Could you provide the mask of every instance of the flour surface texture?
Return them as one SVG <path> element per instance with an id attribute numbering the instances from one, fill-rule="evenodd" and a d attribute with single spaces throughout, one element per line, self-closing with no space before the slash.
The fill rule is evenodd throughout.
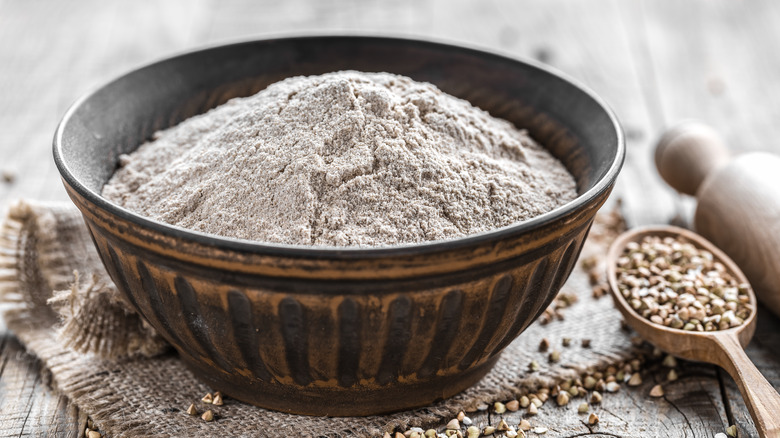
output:
<path id="1" fill-rule="evenodd" d="M 430 85 L 392 74 L 344 71 L 315 76 L 290 78 L 274 84 L 255 95 L 232 100 L 212 110 L 160 132 L 133 153 L 120 157 L 120 167 L 102 190 L 105 198 L 141 215 L 181 227 L 217 235 L 273 243 L 334 246 L 380 246 L 450 239 L 503 227 L 547 212 L 577 197 L 575 182 L 564 166 L 520 129 Z"/>

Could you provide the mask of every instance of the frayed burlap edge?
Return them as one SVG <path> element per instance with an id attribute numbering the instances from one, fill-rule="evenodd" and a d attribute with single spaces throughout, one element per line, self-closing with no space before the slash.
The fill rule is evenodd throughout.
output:
<path id="1" fill-rule="evenodd" d="M 0 277 L 0 300 L 12 304 L 9 312 L 18 314 L 16 318 L 56 328 L 58 342 L 65 347 L 81 354 L 92 354 L 105 359 L 116 359 L 154 356 L 167 350 L 169 346 L 148 324 L 127 305 L 105 272 L 80 216 L 73 208 L 65 205 L 38 204 L 33 202 L 18 201 L 10 206 L 7 216 L 0 229 L 0 269 L 3 273 Z M 87 282 L 79 281 L 80 273 L 86 275 Z"/>
<path id="2" fill-rule="evenodd" d="M 84 354 L 93 354 L 105 359 L 119 359 L 137 357 L 153 357 L 166 351 L 170 346 L 162 338 L 121 300 L 115 288 L 104 283 L 105 279 L 93 273 L 86 282 L 80 281 L 79 272 L 74 271 L 75 280 L 68 290 L 54 292 L 54 296 L 48 300 L 48 304 L 61 316 L 63 322 L 58 330 L 57 339 L 63 347 Z"/>

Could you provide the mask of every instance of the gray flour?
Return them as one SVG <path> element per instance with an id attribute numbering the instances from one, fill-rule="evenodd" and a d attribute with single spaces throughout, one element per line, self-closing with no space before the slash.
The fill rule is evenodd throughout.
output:
<path id="1" fill-rule="evenodd" d="M 221 106 L 155 134 L 154 139 L 120 158 L 120 167 L 103 189 L 104 197 L 132 211 L 174 225 L 217 235 L 266 242 L 302 245 L 357 246 L 379 246 L 454 238 L 501 227 L 545 213 L 577 197 L 575 182 L 564 166 L 520 129 L 430 85 L 392 74 L 349 71 L 285 79 L 250 97 L 234 99 Z"/>

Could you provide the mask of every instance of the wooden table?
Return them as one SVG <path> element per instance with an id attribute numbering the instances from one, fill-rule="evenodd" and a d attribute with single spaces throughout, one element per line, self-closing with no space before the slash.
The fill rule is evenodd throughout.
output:
<path id="1" fill-rule="evenodd" d="M 780 1 L 698 0 L 631 1 L 605 0 L 583 2 L 554 0 L 525 1 L 399 0 L 392 2 L 351 0 L 231 1 L 197 0 L 108 2 L 93 0 L 77 2 L 0 0 L 0 171 L 13 182 L 0 182 L 0 204 L 22 197 L 49 200 L 67 199 L 50 155 L 50 140 L 59 117 L 78 96 L 131 68 L 177 52 L 209 44 L 283 33 L 366 32 L 442 39 L 485 47 L 546 62 L 592 87 L 610 103 L 622 121 L 628 140 L 628 155 L 615 195 L 624 199 L 624 211 L 631 226 L 690 218 L 694 201 L 679 197 L 658 179 L 651 161 L 653 144 L 663 127 L 684 118 L 701 118 L 717 127 L 736 151 L 761 150 L 779 152 L 780 81 Z M 709 365 L 684 364 L 683 378 L 667 387 L 665 401 L 649 401 L 645 391 L 620 391 L 615 415 L 624 421 L 591 436 L 649 436 L 710 437 L 736 422 L 741 437 L 757 435 L 736 386 L 724 372 Z M 74 406 L 51 391 L 35 360 L 0 323 L 0 436 L 81 436 L 87 417 Z M 762 309 L 757 334 L 747 352 L 769 380 L 780 390 L 780 320 Z"/>

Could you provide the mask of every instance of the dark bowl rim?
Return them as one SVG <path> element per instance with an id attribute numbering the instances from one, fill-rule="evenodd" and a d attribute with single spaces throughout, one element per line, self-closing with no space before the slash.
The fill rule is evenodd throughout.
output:
<path id="1" fill-rule="evenodd" d="M 564 73 L 534 60 L 473 45 L 430 38 L 347 33 L 325 34 L 303 34 L 276 36 L 203 46 L 164 57 L 132 69 L 96 87 L 83 95 L 70 106 L 57 126 L 53 141 L 53 152 L 55 164 L 65 183 L 84 199 L 107 212 L 142 227 L 167 236 L 208 246 L 245 253 L 267 256 L 338 259 L 377 258 L 450 251 L 479 245 L 512 237 L 550 224 L 581 209 L 613 186 L 624 162 L 626 150 L 624 134 L 616 116 L 607 103 L 588 87 Z M 76 111 L 93 96 L 125 77 L 155 66 L 199 53 L 251 44 L 318 39 L 349 39 L 399 43 L 461 51 L 469 54 L 522 64 L 567 82 L 594 101 L 608 117 L 617 136 L 616 152 L 608 170 L 592 187 L 571 201 L 548 212 L 527 220 L 486 231 L 458 238 L 425 242 L 372 247 L 358 246 L 354 247 L 312 246 L 270 243 L 221 236 L 200 232 L 169 224 L 146 217 L 112 203 L 79 181 L 70 170 L 62 152 L 64 131 Z"/>

